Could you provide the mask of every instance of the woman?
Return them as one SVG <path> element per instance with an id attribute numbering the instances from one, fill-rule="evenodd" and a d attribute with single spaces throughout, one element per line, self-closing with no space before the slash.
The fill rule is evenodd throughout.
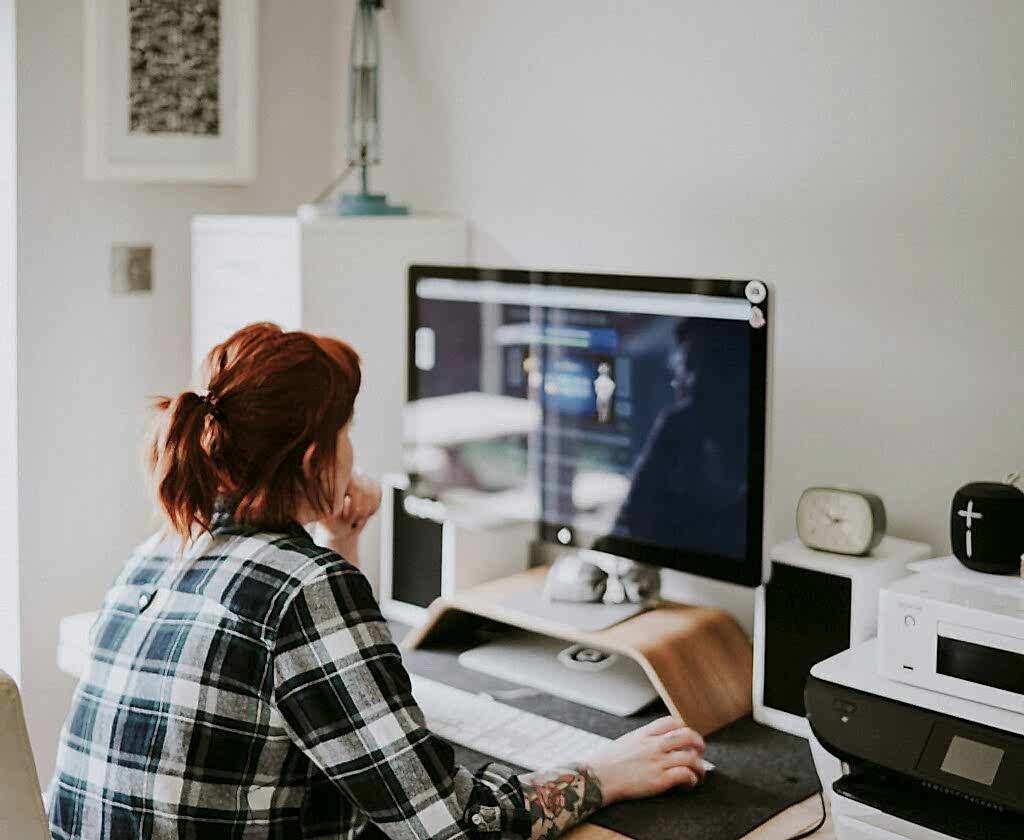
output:
<path id="1" fill-rule="evenodd" d="M 54 838 L 357 838 L 554 837 L 607 803 L 698 783 L 703 745 L 700 736 L 667 717 L 620 739 L 589 763 L 518 776 L 496 763 L 472 772 L 455 764 L 451 746 L 430 733 L 411 693 L 409 678 L 357 560 L 357 539 L 381 501 L 378 484 L 354 472 L 349 432 L 361 375 L 356 353 L 341 341 L 259 324 L 241 329 L 207 357 L 208 391 L 158 401 L 161 418 L 152 442 L 151 473 L 168 526 L 139 547 L 107 595 L 93 631 L 91 660 L 72 700 L 48 797 Z M 328 538 L 322 547 L 298 523 L 320 522 Z"/>

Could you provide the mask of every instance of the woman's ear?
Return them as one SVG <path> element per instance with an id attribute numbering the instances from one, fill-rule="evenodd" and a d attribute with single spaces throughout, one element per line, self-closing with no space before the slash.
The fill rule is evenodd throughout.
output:
<path id="1" fill-rule="evenodd" d="M 332 501 L 328 496 L 328 490 L 325 484 L 324 467 L 317 464 L 319 449 L 317 443 L 313 442 L 307 448 L 303 456 L 301 466 L 304 484 L 308 491 L 307 502 L 318 517 L 325 512 L 320 509 L 325 506 L 329 509 Z"/>
<path id="2" fill-rule="evenodd" d="M 313 463 L 318 448 L 316 442 L 312 442 L 307 448 L 303 456 L 301 465 L 303 477 L 308 483 L 320 478 L 314 474 Z"/>
<path id="3" fill-rule="evenodd" d="M 313 442 L 307 448 L 302 459 L 301 466 L 304 483 L 309 490 L 310 496 L 307 501 L 316 516 L 321 516 L 331 513 L 334 502 L 335 483 L 333 469 L 316 463 L 321 453 L 317 443 Z"/>

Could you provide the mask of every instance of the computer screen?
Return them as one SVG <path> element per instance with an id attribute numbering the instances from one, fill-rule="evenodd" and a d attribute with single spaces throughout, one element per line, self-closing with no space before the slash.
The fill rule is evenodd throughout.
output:
<path id="1" fill-rule="evenodd" d="M 662 566 L 753 586 L 761 581 L 768 300 L 759 294 L 756 313 L 741 281 L 415 266 L 410 271 L 410 368 L 405 447 L 407 468 L 439 497 L 494 522 L 504 518 L 536 520 L 544 540 L 588 547 Z"/>

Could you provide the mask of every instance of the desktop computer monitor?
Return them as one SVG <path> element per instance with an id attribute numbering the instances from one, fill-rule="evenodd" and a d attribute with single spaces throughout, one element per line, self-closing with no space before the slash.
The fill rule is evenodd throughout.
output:
<path id="1" fill-rule="evenodd" d="M 488 515 L 537 521 L 543 541 L 581 547 L 751 587 L 761 582 L 769 296 L 761 282 L 418 265 L 409 269 L 409 370 L 405 449 L 408 471 L 439 498 Z"/>

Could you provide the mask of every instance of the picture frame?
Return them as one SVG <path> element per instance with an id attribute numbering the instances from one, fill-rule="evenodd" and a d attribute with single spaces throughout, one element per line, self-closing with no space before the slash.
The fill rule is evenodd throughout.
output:
<path id="1" fill-rule="evenodd" d="M 257 174 L 256 119 L 258 4 L 255 0 L 84 0 L 84 175 L 89 180 L 239 184 L 251 182 Z"/>

